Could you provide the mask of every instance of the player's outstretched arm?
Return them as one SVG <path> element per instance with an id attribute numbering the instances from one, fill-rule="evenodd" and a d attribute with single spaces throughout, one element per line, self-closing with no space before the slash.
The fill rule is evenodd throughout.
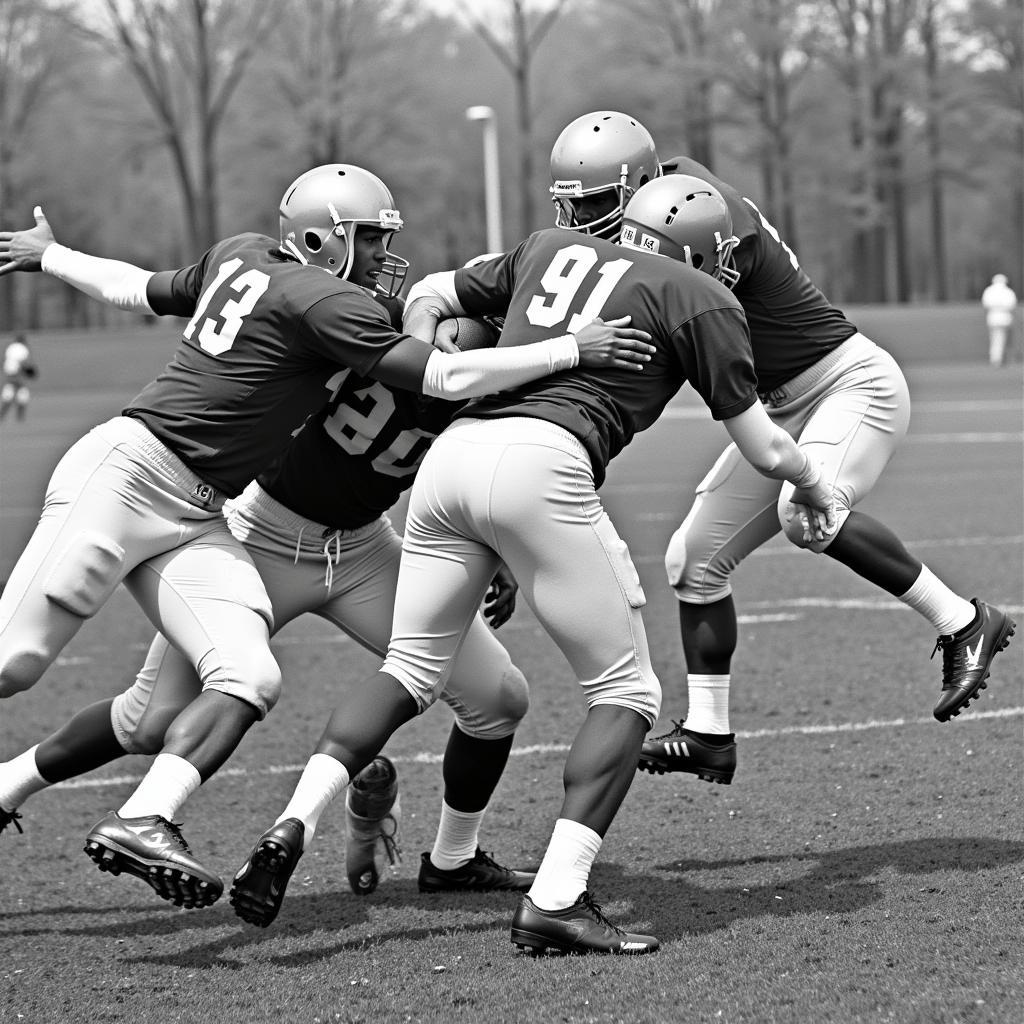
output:
<path id="1" fill-rule="evenodd" d="M 722 421 L 741 454 L 756 470 L 769 478 L 788 481 L 796 488 L 792 500 L 794 504 L 800 506 L 804 527 L 804 538 L 807 542 L 823 540 L 834 532 L 836 527 L 836 514 L 832 490 L 822 478 L 820 470 L 799 447 L 793 438 L 770 419 L 760 403 L 756 403 L 741 414 Z"/>
<path id="2" fill-rule="evenodd" d="M 18 271 L 29 272 L 39 272 L 42 268 L 41 262 L 43 254 L 47 247 L 55 242 L 54 236 L 40 206 L 36 206 L 33 211 L 35 222 L 34 228 L 18 231 L 0 231 L 0 275 Z"/>
<path id="3" fill-rule="evenodd" d="M 94 256 L 69 249 L 57 242 L 41 208 L 34 207 L 35 227 L 20 232 L 0 232 L 0 274 L 16 271 L 44 271 L 62 280 L 95 299 L 130 311 L 153 312 L 147 297 L 147 284 L 154 274 L 129 263 Z"/>

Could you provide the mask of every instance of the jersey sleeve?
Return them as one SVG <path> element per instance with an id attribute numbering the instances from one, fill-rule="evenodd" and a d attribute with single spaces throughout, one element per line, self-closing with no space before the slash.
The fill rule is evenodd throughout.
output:
<path id="1" fill-rule="evenodd" d="M 202 261 L 189 267 L 174 271 L 160 271 L 153 274 L 146 286 L 146 298 L 154 313 L 161 316 L 170 315 L 189 317 L 193 315 L 201 292 L 205 265 L 205 257 Z"/>
<path id="2" fill-rule="evenodd" d="M 515 284 L 517 266 L 524 243 L 511 251 L 455 271 L 455 286 L 459 301 L 469 317 L 488 314 L 503 315 L 508 307 Z"/>
<path id="3" fill-rule="evenodd" d="M 716 420 L 729 419 L 741 413 L 758 401 L 756 376 L 748 328 L 741 309 L 730 306 L 706 310 L 686 321 L 673 332 L 673 343 L 688 380 L 704 401 Z"/>

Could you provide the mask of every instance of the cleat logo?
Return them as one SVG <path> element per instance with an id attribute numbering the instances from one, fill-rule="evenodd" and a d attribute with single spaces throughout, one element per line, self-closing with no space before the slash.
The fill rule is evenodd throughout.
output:
<path id="1" fill-rule="evenodd" d="M 980 663 L 981 653 L 985 637 L 983 632 L 973 652 L 968 644 L 966 647 L 966 664 L 967 668 L 972 670 L 978 668 Z"/>
<path id="2" fill-rule="evenodd" d="M 671 748 L 669 752 L 676 757 L 682 757 L 689 758 L 690 754 L 688 747 L 685 741 L 671 743 Z"/>
<path id="3" fill-rule="evenodd" d="M 158 829 L 151 826 L 134 826 L 125 824 L 125 829 L 135 835 L 141 842 L 157 851 L 161 852 L 170 849 L 172 845 L 171 841 Z"/>
<path id="4" fill-rule="evenodd" d="M 640 950 L 645 950 L 648 948 L 648 944 L 644 942 L 630 941 L 621 941 L 619 947 L 622 952 L 628 952 Z"/>

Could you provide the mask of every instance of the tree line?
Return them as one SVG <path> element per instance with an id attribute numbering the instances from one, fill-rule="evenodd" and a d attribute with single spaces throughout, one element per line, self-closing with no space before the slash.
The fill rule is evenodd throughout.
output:
<path id="1" fill-rule="evenodd" d="M 28 227 L 34 203 L 43 205 L 60 241 L 156 269 L 188 264 L 217 238 L 243 229 L 276 234 L 276 204 L 286 184 L 309 166 L 338 160 L 367 166 L 390 184 L 407 225 L 394 247 L 413 262 L 413 276 L 460 263 L 485 249 L 484 182 L 480 126 L 464 117 L 470 105 L 494 108 L 499 135 L 504 237 L 511 242 L 554 221 L 547 194 L 549 149 L 563 126 L 583 112 L 606 108 L 632 113 L 650 129 L 663 156 L 690 154 L 752 197 L 836 303 L 974 300 L 993 272 L 1004 272 L 1019 286 L 1024 274 L 1024 0 L 501 0 L 436 4 L 406 0 L 0 0 L 0 227 Z M 108 314 L 76 293 L 39 278 L 0 277 L 0 329 L 99 322 Z"/>

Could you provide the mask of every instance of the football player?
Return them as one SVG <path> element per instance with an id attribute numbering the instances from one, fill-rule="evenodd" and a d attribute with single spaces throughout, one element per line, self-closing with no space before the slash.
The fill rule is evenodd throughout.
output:
<path id="1" fill-rule="evenodd" d="M 13 406 L 16 411 L 16 418 L 20 421 L 24 420 L 31 396 L 28 382 L 37 376 L 37 368 L 28 343 L 24 335 L 19 334 L 5 347 L 2 364 L 2 384 L 0 384 L 0 420 L 4 419 Z"/>
<path id="2" fill-rule="evenodd" d="M 303 613 L 312 612 L 346 632 L 367 649 L 383 657 L 389 637 L 401 542 L 385 514 L 409 485 L 431 439 L 451 420 L 458 403 L 430 400 L 345 370 L 329 403 L 306 424 L 279 459 L 239 496 L 224 503 L 229 528 L 251 555 L 270 598 L 275 632 Z M 478 833 L 483 814 L 505 766 L 516 727 L 528 708 L 528 683 L 478 615 L 471 625 L 442 696 L 456 715 L 444 757 L 445 789 L 435 847 L 420 858 L 419 885 L 423 891 L 526 889 L 534 874 L 502 867 L 478 848 Z M 158 754 L 167 725 L 200 693 L 201 684 L 190 662 L 158 634 L 133 685 L 118 697 L 99 701 L 80 712 L 45 740 L 0 766 L 0 830 L 12 823 L 21 831 L 19 809 L 30 795 L 128 754 Z M 511 615 L 515 601 L 515 583 L 505 574 L 497 578 L 485 612 L 496 629 Z M 376 864 L 371 860 L 350 873 L 359 879 L 359 894 L 371 892 L 379 881 Z M 401 324 L 401 303 L 397 300 L 384 302 L 397 320 Z"/>
<path id="3" fill-rule="evenodd" d="M 224 762 L 252 724 L 273 707 L 281 688 L 280 670 L 269 648 L 272 606 L 251 557 L 230 531 L 221 510 L 281 451 L 310 414 L 322 407 L 344 369 L 432 397 L 469 398 L 583 363 L 642 369 L 647 347 L 636 329 L 598 322 L 528 349 L 443 353 L 424 341 L 394 330 L 373 291 L 397 292 L 406 267 L 387 247 L 402 221 L 387 185 L 370 172 L 349 164 L 329 164 L 307 171 L 289 186 L 280 203 L 280 239 L 249 233 L 219 241 L 189 268 L 155 273 L 59 246 L 38 206 L 34 229 L 0 233 L 0 272 L 44 270 L 95 297 L 129 310 L 190 317 L 172 361 L 123 411 L 74 444 L 53 472 L 39 523 L 0 597 L 0 696 L 7 697 L 32 686 L 122 580 L 159 630 L 197 671 L 203 689 L 169 725 L 160 751 L 142 782 L 115 815 L 105 817 L 88 835 L 87 851 L 102 868 L 142 876 L 162 897 L 187 907 L 208 905 L 220 896 L 222 881 L 193 858 L 173 819 L 190 794 Z"/>
<path id="4" fill-rule="evenodd" d="M 941 722 L 957 715 L 984 689 L 994 655 L 1007 646 L 1016 624 L 999 609 L 978 599 L 963 599 L 912 554 L 886 524 L 851 507 L 870 492 L 906 432 L 910 408 L 907 384 L 895 360 L 866 337 L 815 287 L 777 231 L 752 202 L 696 161 L 681 156 L 661 163 L 661 172 L 689 174 L 711 185 L 725 201 L 736 241 L 721 264 L 708 258 L 701 269 L 721 275 L 741 303 L 749 325 L 760 395 L 772 419 L 790 432 L 823 467 L 836 493 L 840 525 L 835 533 L 809 547 L 824 552 L 924 616 L 939 635 L 935 649 L 943 652 L 942 685 L 934 716 Z M 645 742 L 640 766 L 654 772 L 685 771 L 708 781 L 730 783 L 736 768 L 736 747 L 728 716 L 731 660 L 738 642 L 730 575 L 744 557 L 778 533 L 778 486 L 752 472 L 731 446 L 699 485 L 695 504 L 667 547 L 666 570 L 677 597 L 689 695 L 687 721 Z M 605 111 L 583 116 L 565 129 L 552 151 L 551 168 L 557 223 L 587 233 L 606 215 L 606 238 L 621 206 L 622 174 L 659 164 L 652 146 L 639 148 L 635 139 L 603 127 L 625 125 L 639 138 L 638 125 L 623 115 Z M 700 205 L 691 201 L 677 215 L 680 238 L 698 255 L 708 256 L 714 245 L 713 226 L 695 216 Z M 563 180 L 578 166 L 585 169 L 587 187 L 576 191 Z M 566 213 L 565 205 L 577 205 L 579 214 Z"/>
<path id="5" fill-rule="evenodd" d="M 506 314 L 498 349 L 534 343 L 598 315 L 629 316 L 653 338 L 657 351 L 641 377 L 618 370 L 566 372 L 469 403 L 426 454 L 411 490 L 391 641 L 381 672 L 335 711 L 289 803 L 288 816 L 261 835 L 233 884 L 235 900 L 282 891 L 297 862 L 306 829 L 397 729 L 437 697 L 448 665 L 496 566 L 506 563 L 541 624 L 567 656 L 589 708 L 566 761 L 562 811 L 529 894 L 522 897 L 512 923 L 511 941 L 527 950 L 635 954 L 658 949 L 655 936 L 626 932 L 609 922 L 589 892 L 589 871 L 635 772 L 644 735 L 659 715 L 660 688 L 649 657 L 641 610 L 646 600 L 630 555 L 596 495 L 608 464 L 638 432 L 650 426 L 676 391 L 689 380 L 759 472 L 794 484 L 786 528 L 820 538 L 834 526 L 831 495 L 810 459 L 768 418 L 756 395 L 756 380 L 742 308 L 725 286 L 677 261 L 555 228 L 536 232 L 510 252 L 476 266 L 428 276 L 410 292 L 406 328 L 429 337 L 438 316 Z"/>

